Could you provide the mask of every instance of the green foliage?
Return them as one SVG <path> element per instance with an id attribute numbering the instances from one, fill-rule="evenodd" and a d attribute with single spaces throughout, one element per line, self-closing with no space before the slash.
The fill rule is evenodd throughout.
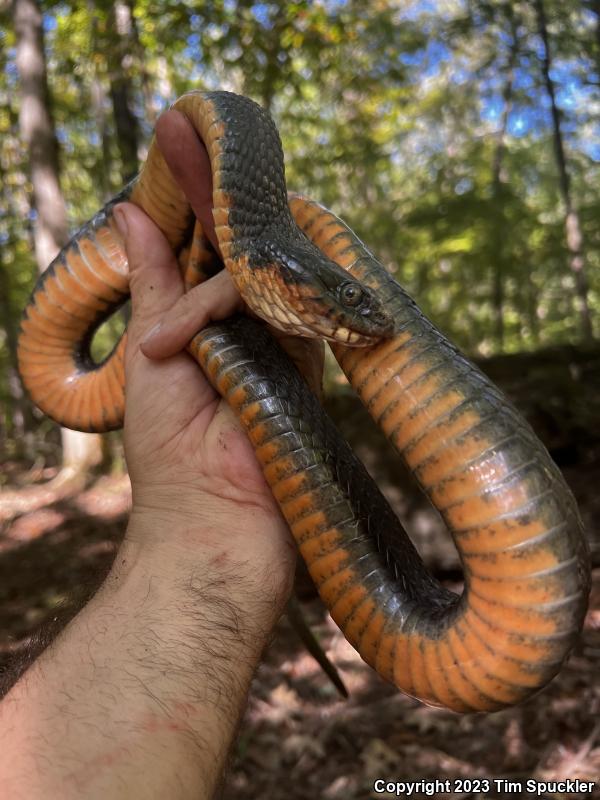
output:
<path id="1" fill-rule="evenodd" d="M 445 332 L 468 350 L 485 354 L 577 340 L 579 330 L 564 238 L 564 224 L 547 99 L 540 71 L 540 45 L 531 4 L 506 0 L 449 0 L 443 4 L 389 0 L 295 0 L 291 3 L 215 0 L 187 4 L 166 0 L 44 2 L 47 57 L 52 106 L 61 151 L 62 183 L 73 227 L 89 217 L 121 186 L 123 172 L 108 88 L 117 62 L 147 144 L 156 115 L 177 95 L 192 88 L 224 88 L 249 94 L 271 110 L 282 132 L 290 187 L 320 200 L 347 220 Z M 600 71 L 597 4 L 544 1 L 555 55 L 554 77 L 558 90 L 573 194 L 583 229 L 590 303 L 597 322 L 600 305 L 599 95 Z M 35 272 L 31 243 L 27 157 L 18 144 L 14 37 L 8 25 L 0 26 L 0 242 L 6 299 L 0 333 L 3 343 L 16 324 Z M 132 22 L 126 58 L 116 59 L 118 6 L 129 8 Z M 10 358 L 0 359 L 0 382 L 5 397 Z M 502 338 L 497 334 L 498 290 L 501 294 Z"/>

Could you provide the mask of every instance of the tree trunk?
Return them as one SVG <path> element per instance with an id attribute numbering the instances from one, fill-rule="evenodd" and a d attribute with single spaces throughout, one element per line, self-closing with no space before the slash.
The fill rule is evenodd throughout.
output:
<path id="1" fill-rule="evenodd" d="M 503 163 L 506 150 L 506 136 L 512 101 L 514 82 L 514 72 L 519 50 L 516 20 L 509 5 L 511 41 L 506 70 L 506 77 L 503 89 L 503 108 L 500 128 L 497 133 L 492 170 L 492 197 L 495 208 L 499 209 L 499 218 L 493 229 L 492 237 L 495 266 L 493 281 L 493 307 L 495 336 L 498 349 L 501 353 L 504 346 L 504 281 L 507 256 L 506 250 L 509 239 L 508 226 L 502 200 L 503 186 L 506 180 L 503 174 Z"/>
<path id="2" fill-rule="evenodd" d="M 111 191 L 110 179 L 111 169 L 110 136 L 107 115 L 107 105 L 105 89 L 98 65 L 98 59 L 95 59 L 91 81 L 90 94 L 91 104 L 101 145 L 102 161 L 99 171 L 100 183 L 103 203 L 107 203 L 115 192 Z M 88 0 L 87 6 L 91 21 L 92 33 L 92 44 L 94 52 L 102 51 L 102 45 L 98 32 L 98 20 L 92 0 Z"/>
<path id="3" fill-rule="evenodd" d="M 21 100 L 19 123 L 22 140 L 29 154 L 29 162 L 33 194 L 33 205 L 37 214 L 37 221 L 34 232 L 35 252 L 39 270 L 44 270 L 67 240 L 67 228 L 66 209 L 59 183 L 58 149 L 50 106 L 43 37 L 42 16 L 35 0 L 14 0 L 12 8 L 16 38 L 16 63 L 20 78 Z M 88 434 L 62 429 L 63 462 L 62 479 L 84 475 L 88 469 L 100 463 L 102 457 L 101 440 L 98 434 Z"/>
<path id="4" fill-rule="evenodd" d="M 0 259 L 0 317 L 2 321 L 0 325 L 0 332 L 4 332 L 8 355 L 7 364 L 7 384 L 5 420 L 3 428 L 3 439 L 4 445 L 10 441 L 22 441 L 25 431 L 25 424 L 24 393 L 18 377 L 16 354 L 17 330 L 10 302 L 11 293 L 10 288 L 10 272 Z"/>
<path id="5" fill-rule="evenodd" d="M 526 288 L 527 314 L 529 325 L 533 342 L 536 349 L 540 347 L 540 337 L 539 322 L 537 312 L 538 294 L 538 290 L 532 275 L 530 271 L 527 271 L 527 284 Z"/>
<path id="6" fill-rule="evenodd" d="M 118 144 L 122 163 L 122 177 L 126 183 L 138 173 L 138 153 L 139 131 L 138 121 L 131 109 L 131 96 L 129 75 L 132 57 L 131 52 L 135 45 L 133 32 L 131 7 L 121 0 L 114 0 L 109 16 L 110 30 L 112 35 L 109 39 L 107 57 L 110 87 L 110 92 Z"/>
<path id="7" fill-rule="evenodd" d="M 14 309 L 11 303 L 11 271 L 5 257 L 14 244 L 10 223 L 0 231 L 3 245 L 0 249 L 0 332 L 4 332 L 7 357 L 7 389 L 4 397 L 6 409 L 0 415 L 4 417 L 4 424 L 0 421 L 0 450 L 3 450 L 6 457 L 6 446 L 9 442 L 22 443 L 26 425 L 26 403 L 23 388 L 18 376 L 17 350 L 18 323 L 15 318 Z M 0 213 L 4 212 L 7 219 L 19 219 L 12 207 L 11 194 L 7 188 L 4 165 L 0 159 Z"/>
<path id="8" fill-rule="evenodd" d="M 570 178 L 562 136 L 560 112 L 557 105 L 555 87 L 550 74 L 552 67 L 552 60 L 544 4 L 543 0 L 534 0 L 539 33 L 544 45 L 544 54 L 542 60 L 542 71 L 551 106 L 555 155 L 559 176 L 559 186 L 565 210 L 565 220 L 566 242 L 569 255 L 569 266 L 574 275 L 578 309 L 583 337 L 587 340 L 593 340 L 593 330 L 588 299 L 588 287 L 586 274 L 583 241 L 579 217 L 572 200 Z"/>
<path id="9" fill-rule="evenodd" d="M 91 103 L 94 116 L 96 120 L 96 125 L 101 142 L 102 156 L 102 161 L 101 168 L 99 172 L 102 195 L 102 202 L 105 203 L 109 201 L 114 193 L 111 189 L 109 176 L 111 163 L 110 150 L 110 144 L 105 103 L 106 99 L 103 85 L 100 77 L 97 73 L 92 77 L 91 86 Z"/>
<path id="10" fill-rule="evenodd" d="M 596 65 L 597 81 L 600 82 L 600 0 L 590 0 L 588 4 L 585 5 L 592 11 L 596 18 L 595 33 L 595 49 L 594 58 Z"/>
<path id="11" fill-rule="evenodd" d="M 128 8 L 131 22 L 131 47 L 136 56 L 137 66 L 141 79 L 145 113 L 144 117 L 147 124 L 154 127 L 158 116 L 159 109 L 154 97 L 153 82 L 146 67 L 144 46 L 141 41 L 135 15 L 135 0 L 125 0 Z"/>

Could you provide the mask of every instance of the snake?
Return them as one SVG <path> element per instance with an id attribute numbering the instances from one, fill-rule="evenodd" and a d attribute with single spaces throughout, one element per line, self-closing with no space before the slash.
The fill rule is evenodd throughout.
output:
<path id="1" fill-rule="evenodd" d="M 556 675 L 576 642 L 583 623 L 590 586 L 589 552 L 576 502 L 563 476 L 529 425 L 496 386 L 427 319 L 410 296 L 344 222 L 316 201 L 287 191 L 282 143 L 272 117 L 251 99 L 225 91 L 191 91 L 171 106 L 186 116 L 208 151 L 213 181 L 212 210 L 220 253 L 211 247 L 154 140 L 138 176 L 75 234 L 37 281 L 23 315 L 18 344 L 20 375 L 33 401 L 53 420 L 72 429 L 100 432 L 121 427 L 124 413 L 126 331 L 107 358 L 96 363 L 89 352 L 95 330 L 129 297 L 127 257 L 114 217 L 114 206 L 125 198 L 141 207 L 162 230 L 178 257 L 187 289 L 224 267 L 258 320 L 242 314 L 204 328 L 193 337 L 186 348 L 239 418 L 319 593 L 336 624 L 364 661 L 401 691 L 425 703 L 461 712 L 495 711 L 531 697 Z M 290 333 L 327 340 L 348 381 L 416 478 L 453 537 L 465 576 L 462 594 L 447 589 L 427 571 L 410 538 L 374 482 L 261 320 Z"/>

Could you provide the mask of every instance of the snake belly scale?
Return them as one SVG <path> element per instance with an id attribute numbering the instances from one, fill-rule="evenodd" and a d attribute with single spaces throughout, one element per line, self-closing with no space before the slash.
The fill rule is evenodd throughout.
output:
<path id="1" fill-rule="evenodd" d="M 281 144 L 272 119 L 252 101 L 226 92 L 191 92 L 174 104 L 192 123 L 209 153 L 213 180 L 213 212 L 221 257 L 250 308 L 275 326 L 302 335 L 323 336 L 367 409 L 406 461 L 453 536 L 464 568 L 465 588 L 460 596 L 443 588 L 427 571 L 395 515 L 297 372 L 261 324 L 243 316 L 207 328 L 194 337 L 187 348 L 241 420 L 316 585 L 334 620 L 365 661 L 401 690 L 426 702 L 463 712 L 495 710 L 527 698 L 554 677 L 570 651 L 582 625 L 589 588 L 589 562 L 586 541 L 575 501 L 561 474 L 529 426 L 490 381 L 451 345 L 345 224 L 317 203 L 286 192 Z M 111 210 L 123 198 L 139 205 L 157 223 L 179 255 L 187 287 L 219 267 L 155 143 L 137 179 L 77 232 L 38 281 L 24 314 L 18 352 L 21 375 L 33 401 L 56 422 L 81 430 L 102 431 L 120 427 L 123 419 L 125 334 L 107 359 L 95 364 L 88 351 L 94 331 L 128 296 L 127 262 Z"/>

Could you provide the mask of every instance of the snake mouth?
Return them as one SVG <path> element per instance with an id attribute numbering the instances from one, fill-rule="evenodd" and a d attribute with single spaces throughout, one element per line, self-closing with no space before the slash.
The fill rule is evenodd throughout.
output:
<path id="1" fill-rule="evenodd" d="M 367 346 L 376 344 L 379 340 L 378 337 L 371 337 L 361 334 L 342 326 L 340 326 L 333 331 L 331 335 L 323 336 L 329 341 L 340 343 L 349 346 Z"/>
<path id="2" fill-rule="evenodd" d="M 339 302 L 337 294 L 326 287 L 317 279 L 307 283 L 286 281 L 278 265 L 260 268 L 260 280 L 256 280 L 251 271 L 246 273 L 242 294 L 247 304 L 252 311 L 274 327 L 287 333 L 310 338 L 320 338 L 350 346 L 369 346 L 394 334 L 394 319 L 384 311 L 381 303 L 368 289 L 363 290 L 366 297 L 364 305 L 354 308 L 346 308 Z"/>
<path id="3" fill-rule="evenodd" d="M 369 290 L 353 281 L 342 285 L 342 291 L 349 286 L 355 291 L 361 291 L 362 304 L 354 308 L 343 307 L 338 298 L 339 292 L 327 291 L 316 296 L 305 297 L 303 301 L 304 314 L 309 314 L 314 318 L 313 326 L 320 329 L 319 335 L 327 340 L 353 346 L 365 346 L 374 344 L 384 338 L 388 338 L 394 334 L 394 319 L 386 313 L 377 297 Z"/>
<path id="4" fill-rule="evenodd" d="M 266 239 L 249 247 L 231 271 L 239 290 L 252 311 L 275 327 L 286 332 L 310 338 L 321 338 L 351 346 L 368 346 L 393 335 L 395 331 L 394 319 L 372 289 L 360 282 L 334 262 L 328 259 L 301 234 L 301 239 L 294 237 L 283 242 Z"/>

